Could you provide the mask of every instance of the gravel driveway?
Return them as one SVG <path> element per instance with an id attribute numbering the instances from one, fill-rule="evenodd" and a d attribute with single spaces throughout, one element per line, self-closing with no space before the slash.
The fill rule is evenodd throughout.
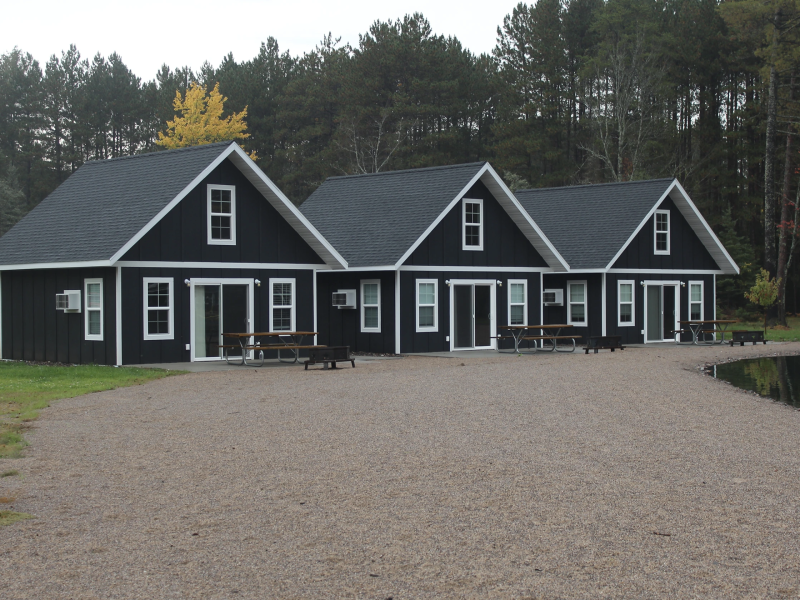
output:
<path id="1" fill-rule="evenodd" d="M 616 353 L 454 358 L 415 357 L 371 362 L 332 373 L 295 367 L 191 374 L 57 402 L 37 420 L 26 459 L 0 461 L 0 470 L 19 469 L 25 476 L 0 478 L 0 496 L 16 496 L 13 508 L 39 517 L 0 529 L 0 598 L 260 598 L 800 598 L 800 412 L 703 376 L 696 365 L 735 356 L 800 352 L 800 343 L 755 348 L 635 348 Z"/>

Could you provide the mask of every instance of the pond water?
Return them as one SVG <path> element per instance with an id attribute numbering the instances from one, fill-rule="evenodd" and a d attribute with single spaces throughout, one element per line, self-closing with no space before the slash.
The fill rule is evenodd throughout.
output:
<path id="1" fill-rule="evenodd" d="M 779 357 L 767 357 L 741 360 L 714 366 L 709 368 L 709 373 L 716 378 L 722 379 L 736 386 L 785 403 L 796 408 L 800 408 L 800 356 L 781 356 Z"/>

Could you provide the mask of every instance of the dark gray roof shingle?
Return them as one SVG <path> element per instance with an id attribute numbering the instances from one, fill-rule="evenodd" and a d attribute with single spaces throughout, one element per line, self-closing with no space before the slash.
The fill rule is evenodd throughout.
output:
<path id="1" fill-rule="evenodd" d="M 339 251 L 351 267 L 387 266 L 394 265 L 481 169 L 485 162 L 427 168 L 362 175 L 329 178 L 300 206 L 301 211 L 330 243 Z"/>
<path id="2" fill-rule="evenodd" d="M 181 149 L 157 152 L 107 160 L 87 162 L 0 239 L 0 264 L 5 265 L 108 260 L 135 235 L 229 146 L 230 141 Z"/>
<path id="3" fill-rule="evenodd" d="M 568 263 L 571 269 L 600 269 L 606 267 L 674 180 L 669 178 L 643 181 L 522 190 L 515 192 L 515 196 Z"/>

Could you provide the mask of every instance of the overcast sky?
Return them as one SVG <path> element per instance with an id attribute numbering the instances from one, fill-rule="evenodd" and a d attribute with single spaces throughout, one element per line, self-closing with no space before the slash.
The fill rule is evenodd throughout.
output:
<path id="1" fill-rule="evenodd" d="M 287 50 L 295 56 L 311 50 L 328 31 L 354 45 L 375 20 L 395 19 L 419 11 L 429 20 L 435 34 L 451 35 L 476 54 L 491 51 L 495 44 L 497 27 L 516 4 L 516 0 L 487 1 L 483 0 L 430 0 L 423 2 L 408 0 L 211 0 L 136 0 L 129 2 L 86 0 L 35 0 L 28 2 L 0 0 L 0 54 L 17 47 L 33 55 L 43 67 L 52 54 L 58 55 L 73 42 L 85 59 L 99 52 L 106 57 L 115 50 L 130 69 L 144 80 L 152 79 L 160 66 L 165 63 L 172 67 L 188 66 L 196 70 L 207 60 L 216 67 L 227 53 L 232 52 L 238 62 L 256 56 L 261 42 L 271 36 L 277 39 L 282 52 Z"/>

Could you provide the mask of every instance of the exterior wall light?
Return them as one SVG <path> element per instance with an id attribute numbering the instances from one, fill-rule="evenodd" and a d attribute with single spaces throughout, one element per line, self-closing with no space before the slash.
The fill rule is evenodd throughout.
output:
<path id="1" fill-rule="evenodd" d="M 191 282 L 190 279 L 185 279 L 184 282 L 187 287 L 190 287 Z"/>
<path id="2" fill-rule="evenodd" d="M 254 282 L 256 285 L 256 286 L 260 287 L 261 285 L 261 281 L 259 279 L 255 279 Z"/>

